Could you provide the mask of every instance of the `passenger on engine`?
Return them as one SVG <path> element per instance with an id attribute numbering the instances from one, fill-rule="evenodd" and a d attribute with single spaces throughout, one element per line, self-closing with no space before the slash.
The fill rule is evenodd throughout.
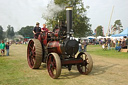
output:
<path id="1" fill-rule="evenodd" d="M 37 22 L 36 25 L 33 30 L 34 38 L 35 36 L 36 40 L 41 32 L 41 27 L 40 29 L 39 24 L 41 23 Z"/>
<path id="2" fill-rule="evenodd" d="M 58 25 L 56 24 L 55 28 L 53 30 L 54 33 L 57 29 L 59 29 Z"/>
<path id="3" fill-rule="evenodd" d="M 43 28 L 41 28 L 41 31 L 44 32 L 49 32 L 48 27 L 47 29 L 45 24 L 43 24 Z"/>

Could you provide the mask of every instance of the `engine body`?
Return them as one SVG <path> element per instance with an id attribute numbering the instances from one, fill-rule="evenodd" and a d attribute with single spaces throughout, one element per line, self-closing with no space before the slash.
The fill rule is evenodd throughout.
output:
<path id="1" fill-rule="evenodd" d="M 69 40 L 67 39 L 63 41 L 49 41 L 47 45 L 48 47 L 47 46 L 49 54 L 51 52 L 59 53 L 57 54 L 61 55 L 75 55 L 77 53 L 79 46 L 77 41 L 75 40 Z"/>

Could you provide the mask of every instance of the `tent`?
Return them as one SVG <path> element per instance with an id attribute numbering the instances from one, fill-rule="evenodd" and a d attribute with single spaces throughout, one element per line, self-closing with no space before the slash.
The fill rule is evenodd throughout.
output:
<path id="1" fill-rule="evenodd" d="M 128 36 L 128 29 L 127 27 L 124 31 L 119 34 L 112 35 L 112 37 L 117 37 L 124 36 Z"/>
<path id="2" fill-rule="evenodd" d="M 88 36 L 87 39 L 95 39 L 95 37 L 93 36 Z"/>

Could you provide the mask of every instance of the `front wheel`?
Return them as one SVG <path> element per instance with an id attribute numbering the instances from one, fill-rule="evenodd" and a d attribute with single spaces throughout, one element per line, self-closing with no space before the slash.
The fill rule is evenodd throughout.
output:
<path id="1" fill-rule="evenodd" d="M 78 58 L 82 59 L 83 61 L 83 63 L 79 64 L 77 64 L 77 68 L 80 73 L 86 75 L 90 73 L 92 69 L 93 65 L 93 62 L 91 57 L 86 51 L 85 53 L 81 52 L 80 52 L 77 57 Z"/>
<path id="2" fill-rule="evenodd" d="M 48 55 L 47 62 L 47 69 L 50 76 L 54 79 L 56 79 L 60 76 L 61 72 L 61 63 L 59 55 L 56 53 L 51 53 Z"/>

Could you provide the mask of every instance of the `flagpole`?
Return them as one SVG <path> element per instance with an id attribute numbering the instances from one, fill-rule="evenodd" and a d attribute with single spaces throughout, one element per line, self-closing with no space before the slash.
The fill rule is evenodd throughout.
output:
<path id="1" fill-rule="evenodd" d="M 110 26 L 110 24 L 112 17 L 114 9 L 114 6 L 113 6 L 110 18 L 109 22 L 108 29 L 106 36 L 110 35 L 109 34 Z"/>

